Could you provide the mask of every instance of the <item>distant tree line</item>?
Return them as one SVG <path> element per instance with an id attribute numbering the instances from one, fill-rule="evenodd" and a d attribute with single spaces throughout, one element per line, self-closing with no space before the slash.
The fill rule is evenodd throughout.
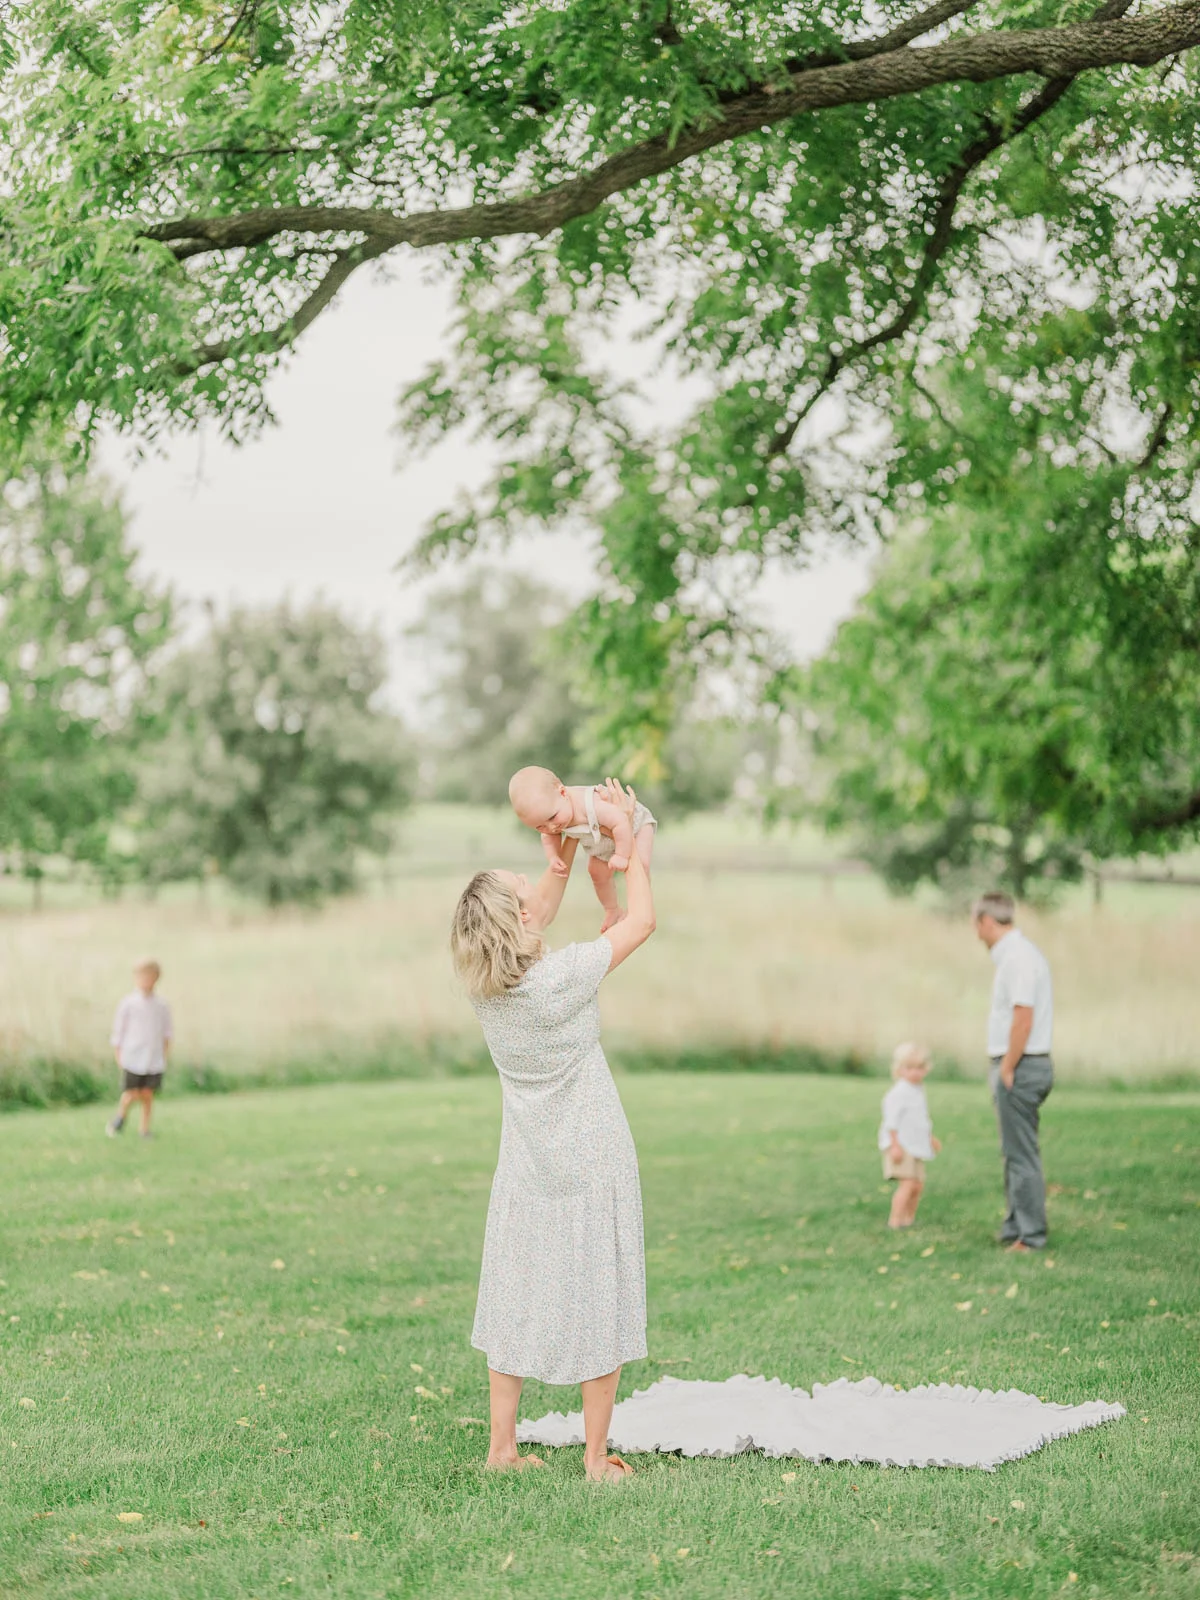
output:
<path id="1" fill-rule="evenodd" d="M 356 888 L 363 859 L 393 847 L 393 822 L 418 794 L 447 801 L 503 805 L 509 776 L 518 766 L 537 761 L 573 780 L 593 772 L 579 752 L 590 709 L 574 683 L 570 651 L 561 631 L 566 606 L 549 589 L 515 573 L 480 571 L 432 593 L 422 622 L 412 630 L 432 686 L 422 732 L 406 726 L 386 701 L 387 653 L 384 637 L 321 603 L 207 610 L 201 631 L 188 630 L 168 590 L 140 572 L 118 496 L 61 451 L 31 459 L 5 479 L 0 516 L 0 867 L 30 880 L 36 900 L 48 871 L 86 874 L 107 888 L 219 879 L 270 905 L 318 900 Z M 661 767 L 641 785 L 647 799 L 680 812 L 726 801 L 758 733 L 726 719 L 695 717 L 672 734 Z"/>
<path id="2" fill-rule="evenodd" d="M 201 636 L 183 642 L 170 593 L 139 574 L 118 497 L 82 470 L 46 456 L 7 474 L 0 503 L 0 860 L 38 888 L 50 862 L 88 872 L 108 887 L 137 880 L 151 885 L 218 876 L 269 904 L 313 900 L 354 887 L 361 858 L 390 844 L 385 822 L 411 799 L 415 766 L 411 737 L 382 700 L 387 667 L 384 639 L 323 604 L 232 609 L 226 616 L 211 615 Z"/>
<path id="3" fill-rule="evenodd" d="M 0 869 L 29 879 L 36 899 L 48 869 L 84 872 L 105 886 L 221 879 L 268 904 L 314 901 L 355 888 L 364 859 L 392 848 L 395 821 L 415 797 L 502 805 L 510 773 L 527 762 L 549 766 L 570 782 L 600 776 L 628 674 L 609 685 L 577 649 L 578 612 L 548 586 L 511 571 L 478 569 L 432 591 L 411 636 L 431 687 L 417 730 L 388 706 L 386 640 L 324 603 L 209 611 L 200 631 L 187 631 L 169 592 L 139 571 L 118 497 L 63 450 L 43 449 L 6 474 L 0 502 Z M 1025 524 L 1033 483 L 1015 513 L 993 483 L 980 483 L 977 504 L 947 508 L 902 527 L 879 558 L 874 583 L 820 660 L 764 678 L 761 701 L 721 715 L 694 696 L 660 743 L 623 769 L 651 804 L 677 815 L 751 798 L 767 817 L 801 816 L 839 834 L 901 892 L 930 881 L 952 892 L 985 876 L 1024 894 L 1109 859 L 1182 847 L 1200 832 L 1200 576 L 1192 508 L 1181 489 L 1174 526 L 1147 539 L 1138 520 L 1139 474 L 1122 463 L 1105 478 L 1067 462 L 1044 471 L 1044 517 Z M 1059 538 L 1066 505 L 1077 522 L 1070 542 Z"/>

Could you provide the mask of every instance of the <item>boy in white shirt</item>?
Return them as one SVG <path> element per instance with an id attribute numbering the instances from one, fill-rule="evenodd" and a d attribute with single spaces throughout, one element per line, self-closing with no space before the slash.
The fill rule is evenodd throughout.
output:
<path id="1" fill-rule="evenodd" d="M 933 1134 L 923 1081 L 932 1064 L 929 1052 L 919 1045 L 908 1043 L 898 1046 L 893 1056 L 892 1075 L 895 1082 L 883 1099 L 878 1145 L 883 1154 L 883 1176 L 896 1183 L 888 1223 L 889 1229 L 912 1227 L 924 1185 L 925 1163 L 941 1151 L 941 1143 Z"/>
<path id="2" fill-rule="evenodd" d="M 160 1089 L 173 1033 L 171 1013 L 167 1004 L 153 993 L 161 975 L 160 963 L 148 957 L 134 966 L 135 988 L 119 1003 L 114 1020 L 111 1042 L 122 1077 L 122 1094 L 117 1113 L 105 1127 L 109 1137 L 115 1137 L 122 1131 L 128 1110 L 136 1100 L 141 1104 L 141 1137 L 150 1138 L 150 1124 L 154 1094 Z"/>

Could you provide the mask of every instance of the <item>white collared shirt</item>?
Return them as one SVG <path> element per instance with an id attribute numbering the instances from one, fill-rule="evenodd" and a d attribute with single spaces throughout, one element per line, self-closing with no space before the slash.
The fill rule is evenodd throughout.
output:
<path id="1" fill-rule="evenodd" d="M 141 1076 L 163 1072 L 165 1065 L 165 1044 L 173 1038 L 172 1020 L 169 1006 L 154 994 L 147 995 L 136 989 L 119 1003 L 114 1020 L 111 1041 L 118 1054 L 119 1064 L 123 1070 Z"/>
<path id="2" fill-rule="evenodd" d="M 921 1160 L 932 1160 L 935 1154 L 932 1144 L 932 1125 L 924 1087 L 905 1079 L 898 1079 L 883 1098 L 881 1126 L 878 1137 L 878 1147 L 883 1151 L 889 1149 L 893 1130 L 902 1149 L 907 1153 Z"/>
<path id="3" fill-rule="evenodd" d="M 1003 1056 L 1008 1050 L 1014 1007 L 1018 1005 L 1033 1007 L 1033 1021 L 1025 1052 L 1031 1055 L 1046 1055 L 1051 1053 L 1053 1025 L 1053 1000 L 1050 970 L 1040 950 L 1017 928 L 1012 928 L 991 947 L 990 954 L 996 968 L 987 1031 L 987 1049 L 990 1057 Z"/>

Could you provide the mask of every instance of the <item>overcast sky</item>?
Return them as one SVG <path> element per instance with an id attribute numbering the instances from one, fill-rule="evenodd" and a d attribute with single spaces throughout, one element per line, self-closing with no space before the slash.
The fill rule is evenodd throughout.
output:
<path id="1" fill-rule="evenodd" d="M 211 434 L 174 436 L 156 456 L 136 462 L 123 442 L 110 442 L 102 457 L 110 476 L 121 485 L 132 517 L 132 533 L 149 569 L 169 581 L 183 600 L 272 600 L 287 594 L 301 600 L 322 592 L 359 617 L 377 619 L 393 644 L 394 700 L 414 707 L 426 685 L 420 662 L 401 642 L 402 629 L 419 615 L 427 584 L 396 572 L 396 563 L 416 540 L 427 516 L 450 500 L 457 488 L 481 480 L 489 466 L 486 450 L 455 445 L 400 471 L 394 424 L 396 396 L 445 345 L 450 303 L 445 288 L 423 282 L 419 265 L 411 259 L 389 269 L 387 279 L 359 277 L 303 338 L 287 369 L 276 376 L 269 392 L 278 425 L 239 448 Z M 865 583 L 865 558 L 852 555 L 826 561 L 809 573 L 773 577 L 762 589 L 762 613 L 803 656 L 820 650 Z M 508 559 L 515 565 L 553 573 L 572 597 L 587 591 L 592 575 L 591 553 L 566 537 L 523 541 Z"/>

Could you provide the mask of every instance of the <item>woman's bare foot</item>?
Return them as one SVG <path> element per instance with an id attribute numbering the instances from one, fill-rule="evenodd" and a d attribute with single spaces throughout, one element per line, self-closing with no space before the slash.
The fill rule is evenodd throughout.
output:
<path id="1" fill-rule="evenodd" d="M 609 1454 L 598 1468 L 586 1467 L 586 1475 L 589 1481 L 598 1482 L 619 1482 L 633 1475 L 633 1469 L 619 1455 Z"/>
<path id="2" fill-rule="evenodd" d="M 545 1461 L 533 1454 L 522 1456 L 515 1454 L 508 1456 L 489 1456 L 485 1463 L 486 1470 L 503 1471 L 518 1471 L 533 1467 L 545 1467 Z"/>

